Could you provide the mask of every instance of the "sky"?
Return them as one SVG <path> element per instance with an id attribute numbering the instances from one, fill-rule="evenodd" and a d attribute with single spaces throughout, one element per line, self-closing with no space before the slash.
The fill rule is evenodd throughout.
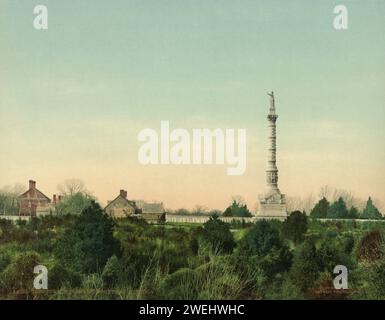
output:
<path id="1" fill-rule="evenodd" d="M 260 194 L 264 192 L 268 139 L 267 115 L 269 103 L 266 93 L 273 90 L 276 96 L 279 187 L 288 197 L 303 197 L 310 193 L 316 195 L 323 185 L 350 190 L 357 196 L 366 199 L 369 195 L 385 204 L 385 89 L 385 0 L 343 1 L 348 10 L 348 30 L 336 30 L 333 26 L 335 1 L 282 0 L 266 1 L 141 0 L 136 1 L 118 0 L 105 1 L 85 0 L 0 0 L 0 157 L 0 186 L 21 183 L 26 185 L 29 179 L 37 180 L 37 187 L 47 195 L 57 194 L 57 185 L 67 178 L 81 179 L 102 204 L 116 197 L 120 189 L 127 189 L 129 198 L 162 201 L 167 208 L 192 208 L 196 205 L 224 210 L 234 196 L 242 196 L 250 208 L 254 208 Z M 247 129 L 247 166 L 244 175 L 227 176 L 226 165 L 159 165 L 143 166 L 138 161 L 138 133 L 145 128 L 160 130 L 160 120 L 169 120 L 171 128 L 222 128 Z M 38 3 L 48 7 L 48 30 L 36 30 L 33 26 L 33 9 Z"/>

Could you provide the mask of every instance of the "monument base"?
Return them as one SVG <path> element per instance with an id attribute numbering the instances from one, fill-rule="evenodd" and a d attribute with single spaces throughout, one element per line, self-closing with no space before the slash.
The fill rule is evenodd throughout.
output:
<path id="1" fill-rule="evenodd" d="M 287 216 L 286 202 L 285 195 L 280 193 L 279 188 L 272 188 L 265 194 L 260 197 L 259 209 L 257 215 L 258 218 L 272 219 L 276 219 L 285 220 Z"/>
<path id="2" fill-rule="evenodd" d="M 277 204 L 267 203 L 269 204 L 260 203 L 260 207 L 258 212 L 256 216 L 258 218 L 271 219 L 275 219 L 284 220 L 287 218 L 287 214 L 286 205 L 284 204 Z"/>

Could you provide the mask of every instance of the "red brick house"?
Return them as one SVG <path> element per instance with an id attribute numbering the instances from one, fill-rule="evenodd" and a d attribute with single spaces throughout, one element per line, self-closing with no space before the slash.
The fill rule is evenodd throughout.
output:
<path id="1" fill-rule="evenodd" d="M 29 189 L 18 197 L 19 203 L 19 215 L 26 216 L 36 216 L 40 214 L 45 214 L 51 212 L 51 201 L 49 198 L 36 188 L 36 181 L 29 180 Z"/>

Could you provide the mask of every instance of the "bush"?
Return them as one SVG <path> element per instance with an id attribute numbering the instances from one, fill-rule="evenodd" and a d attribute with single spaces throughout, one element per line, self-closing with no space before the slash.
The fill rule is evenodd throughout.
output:
<path id="1" fill-rule="evenodd" d="M 299 288 L 300 288 L 303 293 L 307 293 L 310 288 L 312 288 L 319 276 L 320 268 L 317 254 L 315 245 L 311 242 L 304 242 L 302 246 L 298 250 L 294 256 L 293 263 L 292 267 L 290 271 L 290 276 L 293 284 Z"/>
<path id="2" fill-rule="evenodd" d="M 0 274 L 11 262 L 11 257 L 8 253 L 4 252 L 0 252 Z"/>
<path id="3" fill-rule="evenodd" d="M 117 250 L 117 242 L 113 236 L 113 223 L 110 217 L 105 214 L 97 203 L 93 203 L 83 211 L 80 216 L 76 217 L 73 227 L 66 230 L 62 236 L 58 240 L 55 252 L 59 261 L 74 271 L 82 273 L 94 273 L 102 270 L 109 257 L 113 255 Z"/>
<path id="4" fill-rule="evenodd" d="M 2 273 L 0 281 L 0 287 L 3 293 L 17 293 L 23 298 L 29 298 L 33 296 L 33 281 L 36 275 L 33 272 L 35 266 L 41 264 L 41 259 L 39 255 L 35 252 L 26 252 L 24 253 L 20 253 L 15 257 L 14 261 L 9 264 Z"/>
<path id="5" fill-rule="evenodd" d="M 206 247 L 210 252 L 215 253 L 231 253 L 235 246 L 235 241 L 232 233 L 231 233 L 229 225 L 218 218 L 218 216 L 212 216 L 208 221 L 203 224 L 203 226 L 200 239 L 203 247 Z"/>
<path id="6" fill-rule="evenodd" d="M 75 288 L 80 287 L 81 283 L 81 275 L 65 268 L 59 263 L 55 262 L 49 269 L 49 273 L 48 274 L 49 278 L 48 285 L 49 289 L 55 289 L 53 290 L 59 289 L 64 287 L 69 288 Z"/>
<path id="7" fill-rule="evenodd" d="M 162 298 L 167 299 L 174 299 L 193 300 L 197 299 L 214 300 L 252 298 L 255 294 L 254 274 L 244 274 L 238 273 L 234 265 L 231 264 L 227 258 L 213 255 L 213 259 L 209 262 L 200 266 L 194 270 L 186 268 L 181 269 L 172 274 L 167 276 L 160 284 L 158 295 Z"/>
<path id="8" fill-rule="evenodd" d="M 119 259 L 114 255 L 110 257 L 105 266 L 102 275 L 103 284 L 105 288 L 112 288 L 116 286 L 119 282 L 120 277 L 121 279 L 122 268 Z"/>
<path id="9" fill-rule="evenodd" d="M 306 232 L 308 227 L 308 223 L 306 214 L 299 211 L 293 211 L 287 218 L 284 222 L 282 228 L 283 233 L 286 238 L 292 240 L 295 244 L 302 242 L 304 239 L 304 235 Z"/>
<path id="10" fill-rule="evenodd" d="M 272 227 L 269 221 L 265 220 L 261 220 L 256 222 L 254 226 L 250 228 L 244 237 L 240 240 L 239 247 L 239 252 L 244 255 L 251 256 L 253 255 L 262 256 L 269 254 L 273 248 L 280 248 L 283 246 L 283 242 L 280 237 L 279 232 L 276 228 Z"/>
<path id="11" fill-rule="evenodd" d="M 286 271 L 291 267 L 292 255 L 287 245 L 285 245 L 276 226 L 273 226 L 275 222 L 271 222 L 266 220 L 260 220 L 254 225 L 239 242 L 239 247 L 238 254 L 245 259 L 249 260 L 248 262 L 260 267 L 269 280 L 277 273 Z"/>
<path id="12" fill-rule="evenodd" d="M 166 276 L 160 285 L 158 294 L 159 293 L 160 297 L 164 299 L 179 300 L 193 300 L 197 299 L 197 295 L 199 287 L 197 274 L 192 270 L 188 268 L 183 268 L 170 275 Z"/>

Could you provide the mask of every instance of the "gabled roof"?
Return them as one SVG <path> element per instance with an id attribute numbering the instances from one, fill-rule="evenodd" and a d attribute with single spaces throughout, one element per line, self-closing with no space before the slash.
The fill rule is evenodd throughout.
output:
<path id="1" fill-rule="evenodd" d="M 139 200 L 135 202 L 140 210 L 141 208 L 142 213 L 160 213 L 160 214 L 165 212 L 163 205 L 163 203 L 150 203 L 140 200 Z"/>
<path id="2" fill-rule="evenodd" d="M 104 209 L 106 209 L 111 205 L 117 200 L 120 199 L 124 199 L 122 200 L 126 201 L 126 203 L 134 208 L 136 208 L 136 204 L 135 201 L 128 200 L 128 199 L 119 194 L 114 200 L 110 201 Z"/>
<path id="3" fill-rule="evenodd" d="M 39 190 L 35 188 L 36 189 L 31 189 L 31 188 L 29 189 L 22 194 L 17 197 L 20 198 L 21 198 L 28 194 L 31 190 L 35 191 L 38 198 L 39 198 L 38 195 L 41 195 L 39 196 L 45 198 L 49 201 L 51 201 L 51 199 L 44 194 Z"/>

